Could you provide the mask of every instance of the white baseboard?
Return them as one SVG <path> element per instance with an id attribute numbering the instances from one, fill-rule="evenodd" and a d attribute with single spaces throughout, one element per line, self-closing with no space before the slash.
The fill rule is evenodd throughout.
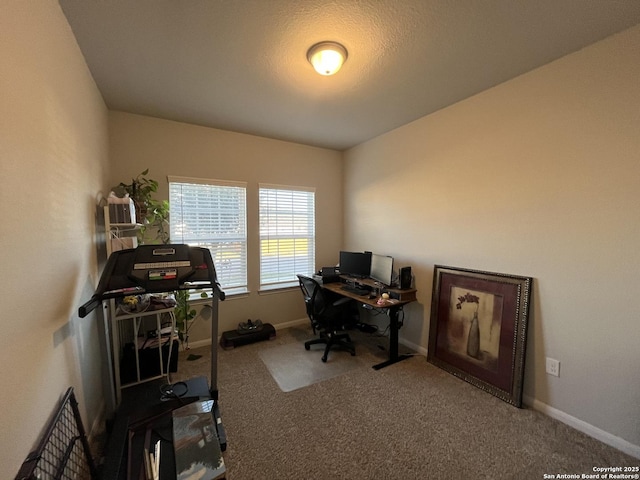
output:
<path id="1" fill-rule="evenodd" d="M 400 338 L 399 339 L 399 343 L 417 352 L 422 355 L 427 356 L 427 350 L 426 348 L 408 341 L 404 339 Z"/>
<path id="2" fill-rule="evenodd" d="M 523 396 L 523 403 L 544 414 L 574 428 L 579 431 L 627 454 L 636 458 L 640 459 L 640 446 L 631 443 L 621 438 L 611 434 L 592 425 L 529 396 Z"/>
<path id="3" fill-rule="evenodd" d="M 100 405 L 98 414 L 94 420 L 88 433 L 88 438 L 91 439 L 96 437 L 100 435 L 105 432 L 106 426 L 106 404 L 104 400 L 102 400 Z"/>
<path id="4" fill-rule="evenodd" d="M 98 414 L 92 423 L 91 427 L 87 434 L 87 440 L 90 446 L 91 452 L 96 452 L 98 446 L 97 443 L 98 442 L 104 441 L 104 435 L 106 431 L 106 404 L 104 400 L 102 400 L 100 405 Z"/>
<path id="5" fill-rule="evenodd" d="M 206 338 L 208 339 L 204 339 L 196 341 L 190 341 L 189 343 L 189 347 L 190 349 L 195 348 L 197 348 L 211 345 L 211 338 Z M 180 347 L 183 348 L 183 346 Z"/>
<path id="6" fill-rule="evenodd" d="M 280 323 L 273 326 L 277 329 L 275 330 L 280 330 L 292 327 L 302 326 L 309 325 L 310 327 L 310 320 L 307 318 L 301 318 L 303 319 L 293 320 L 288 322 Z"/>
<path id="7" fill-rule="evenodd" d="M 292 327 L 300 326 L 304 325 L 309 324 L 309 318 L 302 318 L 304 319 L 294 320 L 273 325 L 276 331 Z M 189 342 L 189 348 L 197 348 L 211 345 L 211 338 L 207 338 L 197 341 Z M 220 338 L 219 336 L 218 341 L 219 343 Z"/>

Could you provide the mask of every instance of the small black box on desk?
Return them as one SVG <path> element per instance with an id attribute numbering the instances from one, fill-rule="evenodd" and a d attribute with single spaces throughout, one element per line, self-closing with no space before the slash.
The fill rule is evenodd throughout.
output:
<path id="1" fill-rule="evenodd" d="M 319 275 L 314 275 L 314 278 L 322 284 L 335 283 L 340 281 L 339 273 L 336 267 L 322 267 L 320 270 Z"/>

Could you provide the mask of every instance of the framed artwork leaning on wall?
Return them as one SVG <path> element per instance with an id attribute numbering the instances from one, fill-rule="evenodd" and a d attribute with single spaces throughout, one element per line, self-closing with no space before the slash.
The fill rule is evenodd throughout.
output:
<path id="1" fill-rule="evenodd" d="M 431 363 L 516 407 L 521 408 L 528 318 L 531 296 L 532 278 L 528 277 L 435 265 L 427 360 Z"/>

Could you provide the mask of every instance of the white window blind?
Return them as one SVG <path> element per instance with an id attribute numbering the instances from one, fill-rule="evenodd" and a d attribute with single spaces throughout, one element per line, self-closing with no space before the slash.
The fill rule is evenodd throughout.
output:
<path id="1" fill-rule="evenodd" d="M 218 279 L 223 289 L 229 293 L 247 291 L 246 183 L 178 177 L 169 177 L 170 229 L 172 242 L 210 248 Z"/>
<path id="2" fill-rule="evenodd" d="M 292 187 L 260 184 L 259 189 L 260 243 L 260 289 L 279 288 L 296 285 L 298 281 L 296 274 L 311 275 L 315 269 L 315 190 L 302 187 Z"/>

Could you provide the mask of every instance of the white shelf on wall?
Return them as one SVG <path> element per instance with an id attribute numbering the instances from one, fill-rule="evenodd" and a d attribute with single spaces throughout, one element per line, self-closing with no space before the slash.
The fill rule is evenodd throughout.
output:
<path id="1" fill-rule="evenodd" d="M 135 238 L 137 243 L 137 232 L 143 225 L 136 223 L 111 223 L 110 218 L 109 205 L 104 206 L 104 207 L 104 214 L 105 230 L 107 233 L 106 249 L 108 258 L 115 249 L 113 247 L 113 243 L 121 242 L 123 244 L 117 250 L 125 248 L 131 248 L 135 246 L 124 245 L 125 239 L 131 238 Z"/>
<path id="2" fill-rule="evenodd" d="M 121 223 L 110 223 L 109 226 L 112 229 L 116 229 L 121 231 L 136 230 L 140 228 L 142 224 Z"/>

